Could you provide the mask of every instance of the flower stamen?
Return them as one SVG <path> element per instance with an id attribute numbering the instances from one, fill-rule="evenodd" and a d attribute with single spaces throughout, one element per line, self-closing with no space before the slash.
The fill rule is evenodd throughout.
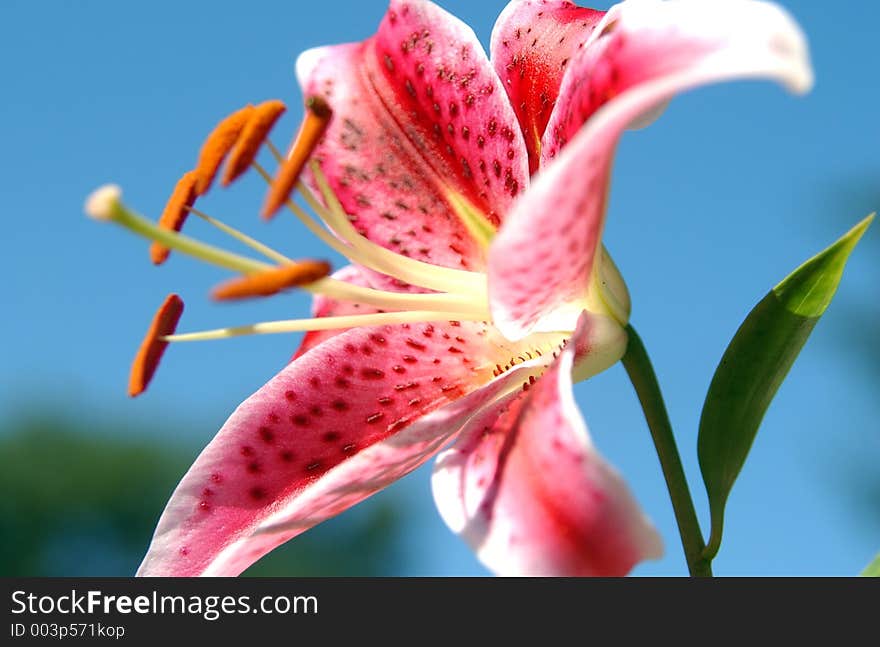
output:
<path id="1" fill-rule="evenodd" d="M 357 303 L 390 310 L 417 310 L 442 311 L 451 316 L 461 316 L 476 320 L 487 320 L 491 318 L 486 301 L 473 298 L 472 296 L 453 293 L 410 293 L 385 291 L 356 285 L 327 277 L 302 289 L 314 294 L 320 294 L 337 300 Z"/>
<path id="2" fill-rule="evenodd" d="M 293 260 L 261 242 L 193 207 L 189 207 L 189 213 L 197 216 L 206 222 L 271 260 L 279 264 L 291 263 Z"/>
<path id="3" fill-rule="evenodd" d="M 312 234 L 319 238 L 322 242 L 335 251 L 350 259 L 348 248 L 342 243 L 325 230 L 310 216 L 291 199 L 287 198 L 284 204 L 307 228 Z M 256 171 L 260 174 L 267 183 L 271 186 L 273 179 L 266 169 L 256 161 L 252 161 L 252 165 Z M 274 146 L 269 146 L 275 153 L 279 163 L 283 163 L 283 158 Z"/>
<path id="4" fill-rule="evenodd" d="M 300 287 L 311 294 L 320 295 L 341 301 L 352 302 L 389 310 L 416 309 L 414 310 L 448 311 L 452 314 L 479 314 L 483 318 L 490 317 L 485 301 L 476 299 L 471 296 L 451 293 L 433 293 L 427 294 L 385 291 L 357 285 L 328 277 Z M 292 259 L 215 218 L 193 207 L 188 211 L 280 265 L 294 263 Z"/>
<path id="5" fill-rule="evenodd" d="M 328 227 L 340 237 L 335 237 L 325 229 L 301 207 L 289 198 L 283 203 L 306 227 L 309 231 L 329 247 L 352 262 L 416 286 L 443 292 L 452 292 L 471 295 L 475 298 L 486 300 L 486 279 L 484 274 L 441 267 L 406 257 L 378 245 L 364 237 L 352 227 L 344 211 L 339 215 L 324 207 L 300 179 L 296 186 L 308 205 Z M 254 160 L 251 164 L 269 185 L 274 181 L 268 171 Z M 267 139 L 267 145 L 280 164 L 285 160 L 278 150 Z M 317 165 L 313 165 L 312 170 L 319 177 L 324 177 Z M 338 202 L 330 187 L 326 186 L 327 195 L 333 195 L 333 201 Z"/>
<path id="6" fill-rule="evenodd" d="M 247 275 L 276 269 L 274 265 L 244 257 L 200 242 L 178 233 L 160 228 L 149 220 L 132 212 L 121 203 L 121 191 L 114 185 L 107 185 L 96 190 L 87 200 L 86 213 L 97 220 L 113 221 L 139 235 L 159 242 L 165 246 L 213 265 Z M 457 293 L 409 293 L 384 291 L 352 284 L 327 277 L 302 287 L 305 291 L 344 301 L 355 302 L 383 309 L 415 309 L 421 311 L 446 312 L 448 316 L 480 320 L 489 319 L 487 300 L 474 295 Z M 259 252 L 280 264 L 292 263 L 291 259 L 254 240 L 246 235 L 194 208 L 189 211 Z"/>
<path id="7" fill-rule="evenodd" d="M 128 390 L 129 396 L 134 397 L 144 392 L 152 378 L 168 345 L 165 337 L 174 333 L 178 322 L 183 312 L 184 304 L 178 295 L 170 293 L 156 312 L 149 328 L 131 366 Z"/>
<path id="8" fill-rule="evenodd" d="M 242 326 L 179 334 L 170 334 L 161 338 L 166 342 L 206 341 L 249 335 L 288 333 L 327 330 L 336 330 L 359 327 L 391 325 L 403 323 L 421 323 L 450 321 L 450 312 L 414 311 L 384 313 L 299 319 L 264 322 Z M 481 321 L 483 318 L 460 316 L 456 321 Z"/>
<path id="9" fill-rule="evenodd" d="M 199 177 L 196 171 L 189 171 L 183 175 L 177 183 L 158 221 L 158 227 L 176 232 L 180 231 L 197 196 L 196 187 Z M 167 259 L 171 250 L 163 245 L 154 241 L 150 248 L 151 261 L 156 265 L 162 265 Z"/>
<path id="10" fill-rule="evenodd" d="M 332 111 L 324 100 L 316 96 L 307 98 L 305 116 L 287 157 L 279 161 L 281 166 L 272 184 L 262 211 L 262 218 L 269 220 L 287 202 L 306 163 L 325 132 L 332 116 Z"/>
<path id="11" fill-rule="evenodd" d="M 200 151 L 196 169 L 199 178 L 196 189 L 198 195 L 202 195 L 208 191 L 222 162 L 235 144 L 246 125 L 249 121 L 255 109 L 253 105 L 250 104 L 221 120 L 207 138 Z"/>
<path id="12" fill-rule="evenodd" d="M 254 273 L 232 279 L 216 287 L 212 292 L 212 297 L 217 300 L 233 300 L 263 296 L 271 296 L 285 289 L 309 285 L 329 275 L 331 270 L 330 264 L 324 261 L 305 260 L 287 264 L 262 272 Z"/>
<path id="13" fill-rule="evenodd" d="M 255 107 L 252 114 L 238 137 L 226 163 L 222 180 L 223 186 L 228 186 L 239 177 L 250 167 L 267 136 L 277 120 L 286 109 L 283 102 L 276 100 L 269 100 Z"/>

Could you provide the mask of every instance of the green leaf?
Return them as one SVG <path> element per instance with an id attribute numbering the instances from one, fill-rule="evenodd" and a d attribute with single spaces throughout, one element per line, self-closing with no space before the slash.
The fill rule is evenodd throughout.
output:
<path id="1" fill-rule="evenodd" d="M 849 255 L 873 219 L 872 213 L 835 243 L 806 262 L 784 279 L 759 302 L 744 321 L 726 350 L 711 382 L 701 415 L 698 443 L 698 457 L 710 504 L 712 530 L 705 556 L 710 559 L 716 554 L 721 542 L 724 510 L 731 489 L 745 461 L 766 411 L 813 328 L 833 298 Z"/>
<path id="2" fill-rule="evenodd" d="M 880 552 L 874 559 L 860 574 L 860 576 L 865 577 L 880 577 Z"/>

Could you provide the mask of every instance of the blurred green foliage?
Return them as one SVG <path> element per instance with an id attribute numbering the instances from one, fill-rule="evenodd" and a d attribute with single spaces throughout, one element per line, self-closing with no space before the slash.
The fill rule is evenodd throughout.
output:
<path id="1" fill-rule="evenodd" d="M 128 576 L 134 573 L 147 547 L 156 522 L 172 490 L 196 454 L 196 448 L 151 440 L 145 430 L 132 429 L 132 424 L 100 422 L 100 428 L 75 422 L 73 415 L 19 415 L 0 422 L 0 524 L 0 576 Z M 394 505 L 370 506 L 367 515 L 360 508 L 325 523 L 285 544 L 246 572 L 247 576 L 375 576 L 394 571 L 398 513 Z"/>

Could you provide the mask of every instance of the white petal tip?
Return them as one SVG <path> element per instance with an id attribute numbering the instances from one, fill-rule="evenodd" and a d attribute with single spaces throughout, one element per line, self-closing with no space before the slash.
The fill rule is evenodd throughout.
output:
<path id="1" fill-rule="evenodd" d="M 781 25 L 770 38 L 769 47 L 776 60 L 780 61 L 784 67 L 780 74 L 787 89 L 795 94 L 802 95 L 808 93 L 814 85 L 814 75 L 810 59 L 808 42 L 806 37 L 793 18 L 780 8 L 778 12 Z"/>
<path id="2" fill-rule="evenodd" d="M 785 84 L 787 89 L 794 94 L 799 95 L 805 95 L 811 91 L 815 82 L 814 73 L 807 54 L 805 52 L 797 59 L 797 63 L 789 68 L 785 77 Z"/>
<path id="3" fill-rule="evenodd" d="M 300 53 L 295 62 L 295 74 L 299 83 L 303 88 L 307 85 L 309 79 L 325 55 L 328 48 L 323 46 L 309 49 Z"/>
<path id="4" fill-rule="evenodd" d="M 807 68 L 797 75 L 792 77 L 787 84 L 788 89 L 793 93 L 799 95 L 804 95 L 808 93 L 812 90 L 814 83 L 814 78 L 811 70 Z"/>
<path id="5" fill-rule="evenodd" d="M 87 215 L 95 220 L 104 221 L 112 220 L 115 208 L 120 202 L 122 193 L 121 189 L 118 185 L 112 184 L 107 184 L 97 189 L 89 195 L 85 203 L 84 210 Z"/>

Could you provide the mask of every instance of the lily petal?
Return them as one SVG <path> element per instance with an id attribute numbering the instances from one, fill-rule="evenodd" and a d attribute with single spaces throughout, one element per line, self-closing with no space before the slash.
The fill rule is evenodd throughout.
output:
<path id="1" fill-rule="evenodd" d="M 482 269 L 486 259 L 455 210 L 468 207 L 496 224 L 528 180 L 526 151 L 517 121 L 499 80 L 471 28 L 427 0 L 393 0 L 376 34 L 362 43 L 320 48 L 305 52 L 297 61 L 297 74 L 305 94 L 321 94 L 333 108 L 335 115 L 315 156 L 346 211 L 356 216 L 355 228 L 376 243 L 420 260 L 458 269 Z"/>
<path id="2" fill-rule="evenodd" d="M 523 200 L 518 202 L 490 249 L 489 271 L 490 303 L 496 325 L 512 340 L 522 337 L 548 312 L 584 295 L 602 234 L 613 153 L 620 136 L 629 125 L 661 106 L 677 93 L 703 84 L 746 77 L 764 77 L 777 80 L 798 92 L 807 91 L 812 79 L 804 37 L 790 17 L 775 5 L 747 0 L 721 0 L 710 3 L 699 0 L 630 0 L 611 8 L 581 54 L 569 64 L 556 107 L 544 136 L 543 163 L 553 160 L 537 175 Z"/>
<path id="3" fill-rule="evenodd" d="M 484 342 L 481 325 L 444 323 L 352 329 L 322 343 L 290 364 L 238 408 L 183 477 L 161 517 L 149 550 L 140 569 L 139 575 L 236 575 L 275 546 L 360 501 L 412 469 L 436 452 L 481 406 L 525 378 L 512 370 L 493 381 L 491 368 L 497 360 L 484 356 L 494 348 Z"/>
<path id="4" fill-rule="evenodd" d="M 496 20 L 491 39 L 491 61 L 503 83 L 518 118 L 529 154 L 530 172 L 534 173 L 539 166 L 542 138 L 553 109 L 567 65 L 583 46 L 606 12 L 576 6 L 566 0 L 512 0 Z"/>
<path id="5" fill-rule="evenodd" d="M 638 506 L 621 477 L 596 452 L 573 398 L 571 375 L 577 349 L 584 344 L 576 338 L 529 391 L 507 405 L 507 409 L 495 418 L 483 414 L 466 434 L 462 434 L 455 445 L 439 454 L 432 482 L 434 494 L 441 515 L 453 531 L 461 535 L 488 568 L 503 576 L 624 576 L 640 560 L 658 558 L 662 553 L 662 540 Z"/>
<path id="6" fill-rule="evenodd" d="M 673 95 L 699 85 L 741 78 L 770 78 L 798 93 L 806 92 L 812 86 L 812 75 L 805 38 L 795 21 L 778 5 L 754 0 L 719 0 L 709 3 L 699 0 L 627 0 L 610 9 L 579 56 L 572 60 L 559 93 L 559 99 L 544 135 L 541 162 L 545 163 L 558 154 L 560 150 L 600 108 L 609 103 L 605 121 L 617 123 L 624 117 L 627 126 L 662 107 Z"/>

